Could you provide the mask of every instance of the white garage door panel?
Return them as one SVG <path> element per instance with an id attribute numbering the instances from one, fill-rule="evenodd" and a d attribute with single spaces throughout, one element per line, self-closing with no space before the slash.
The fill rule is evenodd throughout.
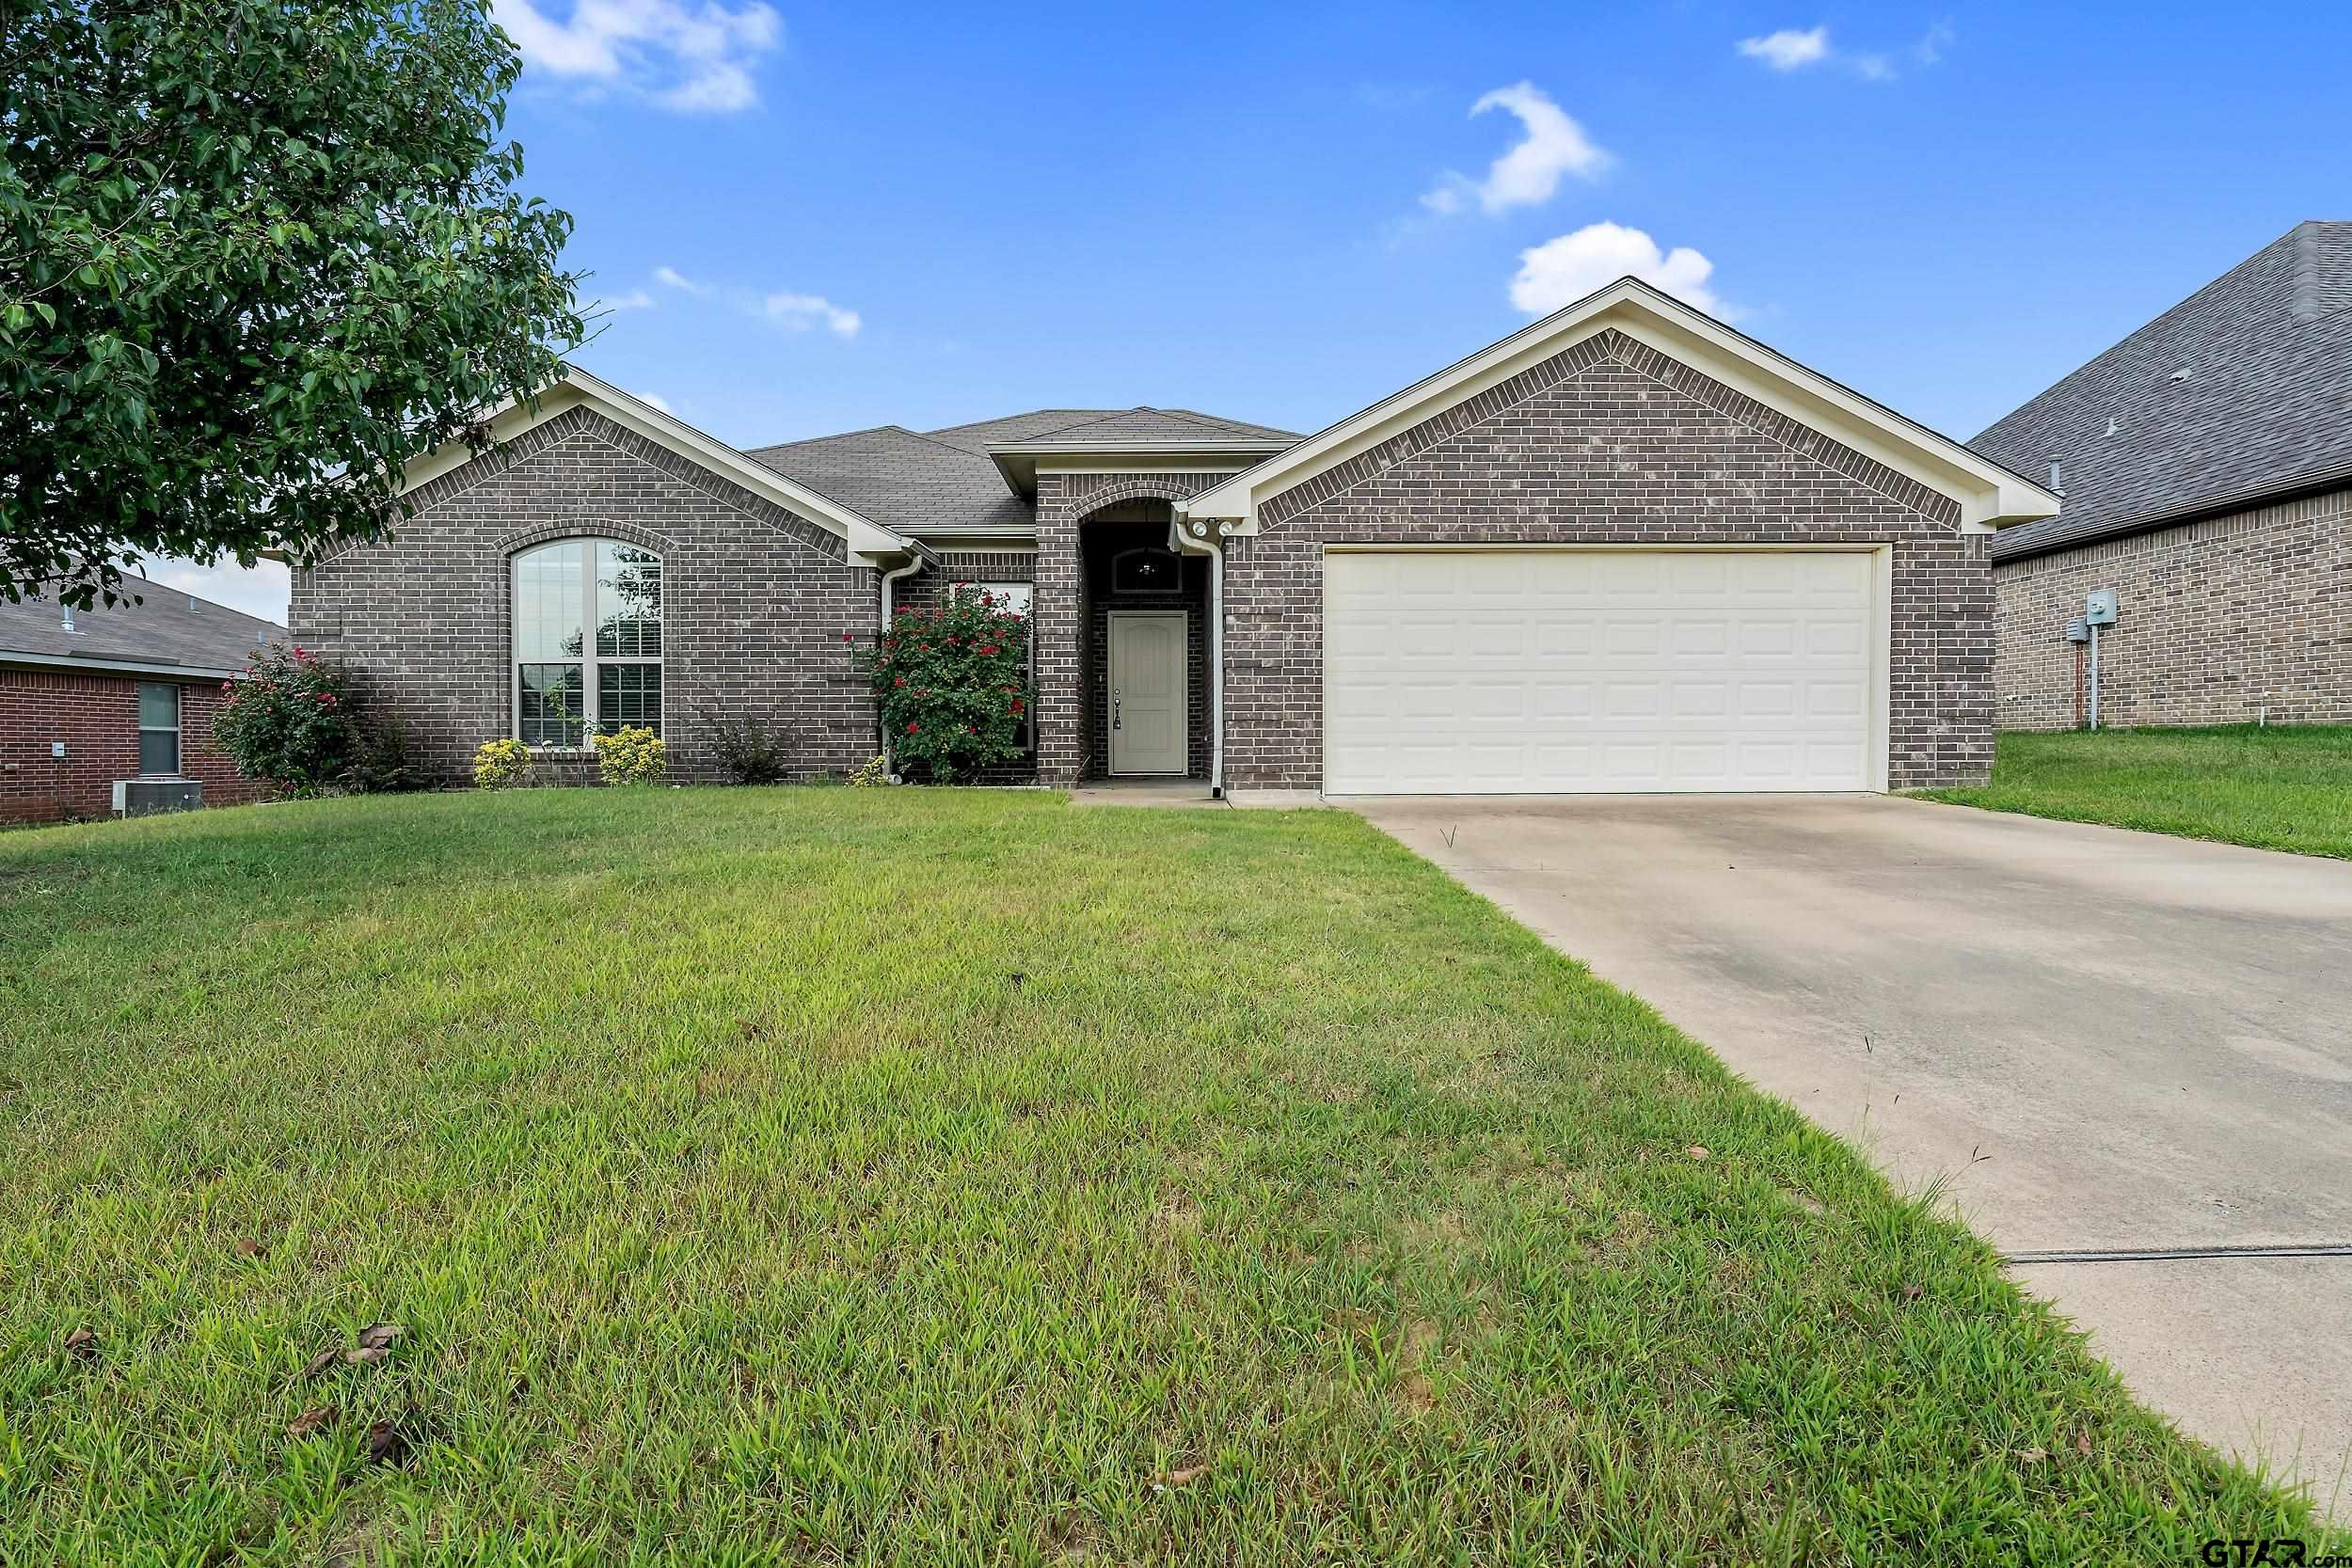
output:
<path id="1" fill-rule="evenodd" d="M 1871 787 L 1873 559 L 1861 552 L 1496 551 L 1337 552 L 1326 557 L 1326 788 L 1332 793 L 1517 793 L 1852 790 Z"/>

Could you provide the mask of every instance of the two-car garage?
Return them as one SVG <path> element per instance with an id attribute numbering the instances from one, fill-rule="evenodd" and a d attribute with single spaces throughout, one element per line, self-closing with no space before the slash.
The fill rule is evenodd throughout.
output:
<path id="1" fill-rule="evenodd" d="M 1325 789 L 1331 794 L 1517 794 L 1686 791 L 1846 791 L 1885 788 L 1886 579 L 1890 551 L 1883 547 L 1329 547 L 1325 554 Z"/>

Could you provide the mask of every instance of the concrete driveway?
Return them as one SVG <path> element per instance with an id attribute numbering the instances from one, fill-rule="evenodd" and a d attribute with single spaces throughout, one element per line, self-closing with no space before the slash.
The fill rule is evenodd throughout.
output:
<path id="1" fill-rule="evenodd" d="M 2018 1279 L 2071 1314 L 2142 1398 L 2208 1442 L 2312 1482 L 2321 1501 L 2352 1513 L 2352 1256 L 2255 1257 L 2238 1249 L 2352 1247 L 2352 864 L 1887 798 L 1587 797 L 1568 799 L 1381 798 L 1346 803 L 1717 1051 L 1735 1070 L 1861 1145 L 1907 1191 L 1942 1180 L 1966 1220 L 2009 1256 L 2061 1256 L 2015 1265 Z M 2225 1256 L 2129 1262 L 2063 1255 L 2218 1248 Z"/>

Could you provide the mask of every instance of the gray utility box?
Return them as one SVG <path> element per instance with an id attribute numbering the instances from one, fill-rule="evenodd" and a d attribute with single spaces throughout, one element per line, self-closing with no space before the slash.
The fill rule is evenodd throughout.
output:
<path id="1" fill-rule="evenodd" d="M 2087 596 L 2085 621 L 2091 626 L 2110 626 L 2116 624 L 2119 605 L 2118 592 L 2112 588 L 2091 591 Z"/>

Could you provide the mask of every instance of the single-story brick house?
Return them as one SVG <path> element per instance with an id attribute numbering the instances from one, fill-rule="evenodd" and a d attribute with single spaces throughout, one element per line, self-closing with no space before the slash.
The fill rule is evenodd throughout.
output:
<path id="1" fill-rule="evenodd" d="M 405 474 L 410 513 L 387 543 L 345 547 L 296 575 L 291 618 L 297 640 L 341 659 L 406 721 L 419 761 L 455 781 L 481 741 L 506 735 L 574 757 L 588 725 L 656 722 L 687 777 L 717 777 L 707 727 L 717 716 L 763 716 L 790 734 L 799 773 L 840 773 L 874 754 L 878 722 L 846 638 L 868 639 L 898 605 L 979 582 L 1031 600 L 1037 678 L 1033 777 L 1057 785 L 1097 776 L 1188 777 L 1239 792 L 1860 791 L 1980 780 L 1992 751 L 1992 592 L 1986 547 L 1997 528 L 2056 514 L 2044 489 L 1629 277 L 1309 436 L 1179 409 L 1052 409 L 922 433 L 895 426 L 745 451 L 729 447 L 583 373 L 493 418 L 495 453 L 449 449 Z"/>
<path id="2" fill-rule="evenodd" d="M 2352 721 L 2352 222 L 2305 222 L 1993 425 L 1971 443 L 1988 457 L 2030 473 L 2056 472 L 2064 515 L 2000 533 L 1991 545 L 1997 598 L 1996 721 L 2005 727 L 2056 729 L 2084 721 L 2088 658 L 2065 632 L 2093 589 L 2117 591 L 2119 618 L 2100 635 L 2101 721 L 2114 725 Z"/>
<path id="3" fill-rule="evenodd" d="M 194 781 L 205 805 L 241 803 L 261 793 L 213 743 L 212 720 L 223 682 L 241 677 L 254 650 L 287 634 L 281 626 L 135 576 L 125 578 L 126 602 L 77 611 L 48 596 L 0 602 L 0 821 L 51 820 L 108 815 L 119 781 Z"/>

